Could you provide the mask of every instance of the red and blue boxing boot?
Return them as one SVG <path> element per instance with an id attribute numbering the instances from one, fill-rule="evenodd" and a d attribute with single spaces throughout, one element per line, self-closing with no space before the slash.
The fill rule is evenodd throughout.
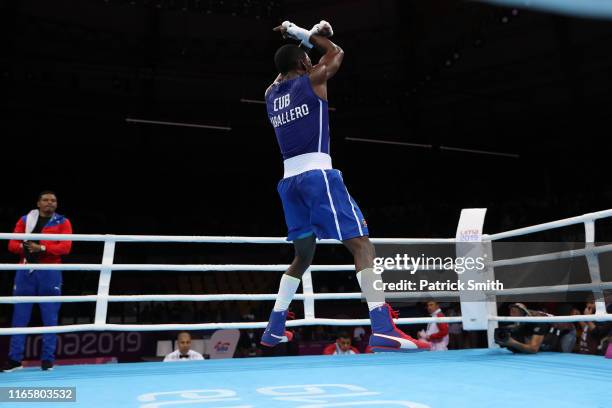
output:
<path id="1" fill-rule="evenodd" d="M 281 311 L 272 311 L 271 313 L 268 324 L 262 336 L 260 343 L 265 346 L 269 347 L 273 347 L 281 343 L 292 341 L 293 333 L 285 330 L 285 323 L 287 318 L 292 319 L 295 315 L 287 310 Z"/>
<path id="2" fill-rule="evenodd" d="M 398 313 L 392 309 L 388 304 L 384 305 L 369 311 L 372 330 L 372 334 L 369 340 L 369 346 L 373 352 L 407 352 L 429 350 L 431 346 L 429 342 L 415 339 L 401 331 L 392 320 L 398 317 Z"/>

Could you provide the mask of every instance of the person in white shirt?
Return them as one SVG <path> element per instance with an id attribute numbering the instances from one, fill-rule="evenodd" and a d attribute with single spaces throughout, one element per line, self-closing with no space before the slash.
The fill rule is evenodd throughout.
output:
<path id="1" fill-rule="evenodd" d="M 191 335 L 187 332 L 180 332 L 177 337 L 178 349 L 173 352 L 166 355 L 163 361 L 166 362 L 182 361 L 199 360 L 204 360 L 203 356 L 199 353 L 190 349 L 191 345 Z"/>

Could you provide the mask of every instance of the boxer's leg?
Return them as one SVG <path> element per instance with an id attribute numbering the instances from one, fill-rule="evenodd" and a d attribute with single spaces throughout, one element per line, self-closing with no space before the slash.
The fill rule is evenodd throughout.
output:
<path id="1" fill-rule="evenodd" d="M 357 273 L 357 277 L 368 305 L 373 334 L 370 338 L 370 345 L 374 351 L 407 351 L 423 349 L 429 349 L 429 343 L 412 338 L 397 328 L 393 320 L 397 315 L 385 301 L 385 292 L 374 285 L 375 281 L 382 279 L 380 275 L 375 274 L 373 269 L 375 250 L 368 237 L 369 233 L 367 224 L 359 207 L 348 191 L 343 181 L 341 172 L 337 170 L 326 170 L 322 172 L 326 187 L 327 202 L 322 203 L 318 208 L 330 208 L 332 214 L 325 215 L 323 210 L 319 217 L 320 220 L 333 220 L 333 223 L 322 221 L 318 224 L 323 224 L 331 237 L 335 233 L 353 255 Z M 335 226 L 336 232 L 332 231 Z"/>
<path id="2" fill-rule="evenodd" d="M 276 301 L 270 316 L 268 325 L 262 336 L 261 344 L 272 347 L 281 342 L 291 341 L 292 333 L 285 330 L 285 324 L 288 314 L 288 308 L 300 284 L 300 278 L 312 262 L 316 246 L 316 239 L 310 224 L 310 210 L 302 198 L 298 185 L 303 177 L 302 174 L 280 180 L 278 187 L 278 191 L 281 198 L 288 230 L 288 240 L 293 241 L 295 252 L 292 263 L 281 279 Z"/>

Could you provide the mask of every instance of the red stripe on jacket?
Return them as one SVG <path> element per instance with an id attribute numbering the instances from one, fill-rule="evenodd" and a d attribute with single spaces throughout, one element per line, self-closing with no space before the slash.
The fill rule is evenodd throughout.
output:
<path id="1" fill-rule="evenodd" d="M 438 330 L 438 332 L 430 335 L 428 339 L 435 341 L 442 340 L 448 333 L 448 324 L 446 323 L 436 323 Z M 435 317 L 445 317 L 443 313 L 439 312 L 441 313 L 437 313 Z"/>

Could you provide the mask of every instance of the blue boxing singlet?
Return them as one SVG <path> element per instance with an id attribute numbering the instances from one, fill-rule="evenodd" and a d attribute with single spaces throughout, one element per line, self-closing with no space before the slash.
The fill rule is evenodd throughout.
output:
<path id="1" fill-rule="evenodd" d="M 312 87 L 309 76 L 305 74 L 273 85 L 265 96 L 267 111 L 271 123 L 275 130 L 276 136 L 285 164 L 285 178 L 313 169 L 331 169 L 328 106 L 328 102 L 318 97 Z"/>

